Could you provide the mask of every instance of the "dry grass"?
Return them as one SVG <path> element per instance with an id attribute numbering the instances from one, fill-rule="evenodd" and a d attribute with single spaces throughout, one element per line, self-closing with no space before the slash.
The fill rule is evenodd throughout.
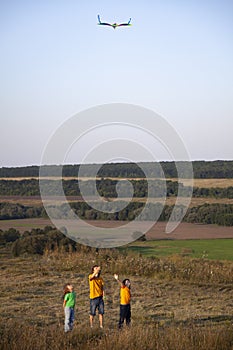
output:
<path id="1" fill-rule="evenodd" d="M 231 178 L 213 178 L 209 179 L 194 179 L 194 183 L 193 184 L 195 187 L 208 188 L 218 187 L 223 188 L 229 187 L 233 186 L 233 179 Z M 94 177 L 63 177 L 63 180 L 77 180 L 77 179 L 85 181 L 90 180 L 99 180 L 102 178 Z M 34 179 L 38 180 L 40 178 L 38 177 L 10 177 L 8 178 L 0 178 L 0 180 L 13 180 L 17 181 Z M 108 179 L 120 181 L 121 180 L 133 180 L 137 181 L 145 179 L 143 178 L 124 178 L 110 177 L 106 177 L 103 179 Z M 188 179 L 179 179 L 179 182 L 184 184 L 182 185 L 188 185 L 190 184 L 190 180 Z M 41 177 L 41 179 L 50 180 L 58 180 L 61 178 L 59 177 Z M 176 178 L 167 178 L 167 180 L 174 181 L 178 181 L 178 179 Z M 164 180 L 164 178 L 151 178 L 151 180 Z"/>
<path id="2" fill-rule="evenodd" d="M 1 293 L 0 297 L 1 313 L 1 349 L 7 350 L 56 349 L 130 349 L 151 350 L 158 349 L 213 350 L 230 349 L 233 342 L 232 312 L 233 288 L 232 281 L 233 263 L 216 263 L 203 260 L 191 260 L 178 258 L 156 259 L 148 259 L 129 253 L 122 254 L 114 250 L 101 250 L 97 256 L 93 249 L 90 253 L 87 248 L 83 247 L 81 252 L 72 254 L 55 252 L 47 252 L 43 257 L 31 256 L 12 258 L 7 250 L 2 250 L 1 281 Z M 91 267 L 95 263 L 101 264 L 106 288 L 105 317 L 104 332 L 100 332 L 97 321 L 92 332 L 89 328 L 89 291 L 87 277 Z M 132 284 L 132 328 L 119 333 L 117 326 L 119 310 L 119 288 L 113 277 L 113 272 L 118 272 L 121 278 L 130 277 Z M 78 295 L 77 300 L 76 321 L 75 328 L 72 334 L 64 335 L 63 331 L 62 286 L 68 281 L 72 282 Z"/>
<path id="3" fill-rule="evenodd" d="M 194 179 L 194 186 L 204 188 L 213 188 L 217 187 L 222 188 L 232 187 L 233 185 L 233 179 L 228 178 L 230 179 L 222 178 L 224 179 Z M 185 186 L 186 182 L 185 180 L 181 180 Z"/>
<path id="4" fill-rule="evenodd" d="M 0 202 L 20 204 L 27 206 L 42 206 L 42 199 L 38 196 L 0 196 Z M 201 197 L 192 197 L 189 207 L 195 207 L 206 204 L 213 204 L 217 203 L 222 204 L 233 204 L 233 199 L 225 198 Z M 154 198 L 152 199 L 135 197 L 131 199 L 129 198 L 121 198 L 121 200 L 128 202 L 132 201 L 133 202 L 138 202 L 142 203 L 149 202 L 155 202 L 163 204 L 164 200 L 160 198 Z M 76 202 L 84 202 L 79 196 L 66 196 L 66 200 L 71 203 Z M 169 206 L 174 205 L 176 202 L 177 197 L 166 197 L 165 204 Z M 56 200 L 52 199 L 51 204 L 61 205 L 64 201 L 64 198 L 61 199 L 57 198 Z M 112 201 L 112 198 L 108 198 L 107 201 Z M 49 200 L 47 200 L 47 204 L 49 204 Z"/>
<path id="5" fill-rule="evenodd" d="M 1 350 L 49 350 L 67 349 L 84 350 L 107 350 L 111 349 L 116 350 L 132 350 L 130 349 L 150 350 L 232 350 L 232 326 L 216 327 L 212 326 L 205 328 L 196 327 L 192 325 L 171 325 L 167 327 L 157 327 L 157 325 L 152 325 L 144 327 L 136 326 L 128 330 L 123 330 L 122 332 L 105 330 L 102 332 L 99 330 L 92 331 L 87 327 L 76 326 L 75 330 L 71 334 L 64 335 L 57 325 L 42 328 L 32 325 L 26 327 L 15 323 L 10 322 L 4 326 L 4 338 L 1 345 Z"/>

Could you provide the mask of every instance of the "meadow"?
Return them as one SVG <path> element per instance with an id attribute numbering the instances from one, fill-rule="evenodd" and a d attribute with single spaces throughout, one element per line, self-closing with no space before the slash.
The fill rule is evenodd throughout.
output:
<path id="1" fill-rule="evenodd" d="M 133 252 L 103 249 L 98 251 L 82 246 L 80 251 L 73 253 L 65 253 L 61 251 L 45 251 L 43 256 L 29 255 L 13 258 L 10 253 L 9 246 L 1 249 L 1 284 L 0 307 L 1 312 L 0 333 L 1 338 L 0 350 L 82 349 L 86 350 L 97 349 L 184 350 L 231 350 L 233 345 L 233 286 L 232 281 L 233 263 L 213 261 L 206 259 L 194 259 L 179 256 L 155 258 L 144 257 Z M 106 292 L 104 330 L 99 329 L 97 318 L 92 330 L 89 326 L 89 290 L 87 277 L 90 272 L 91 266 L 96 263 L 101 265 Z M 119 273 L 120 278 L 130 278 L 132 286 L 132 323 L 130 328 L 119 332 L 117 326 L 119 311 L 119 288 L 113 277 L 113 273 Z M 76 323 L 73 332 L 65 335 L 63 330 L 62 287 L 68 281 L 72 282 L 77 293 Z"/>
<path id="2" fill-rule="evenodd" d="M 145 256 L 152 257 L 156 257 L 177 255 L 183 257 L 188 256 L 192 258 L 202 258 L 216 260 L 228 260 L 233 261 L 233 239 L 200 239 L 178 240 L 173 240 L 170 239 L 166 240 L 157 240 L 141 242 L 134 242 L 129 245 L 127 249 L 137 252 Z"/>
<path id="3" fill-rule="evenodd" d="M 11 244 L 0 247 L 1 258 L 0 331 L 0 350 L 19 350 L 77 349 L 84 350 L 98 349 L 107 350 L 130 350 L 233 350 L 233 228 L 214 225 L 203 225 L 182 222 L 172 234 L 165 234 L 166 222 L 158 222 L 146 235 L 147 240 L 143 242 L 134 242 L 119 249 L 101 249 L 97 250 L 83 245 L 79 251 L 66 253 L 58 249 L 54 251 L 45 250 L 43 255 L 32 255 L 24 254 L 15 258 L 11 253 Z M 93 264 L 101 264 L 106 292 L 104 330 L 99 329 L 97 319 L 92 330 L 89 326 L 89 290 L 87 277 Z M 121 279 L 130 278 L 132 285 L 132 323 L 130 328 L 119 332 L 117 328 L 119 312 L 119 288 L 113 277 L 113 273 L 118 273 Z M 63 329 L 64 318 L 62 304 L 62 294 L 63 286 L 68 281 L 74 285 L 77 295 L 76 321 L 73 332 L 65 335 Z M 43 228 L 51 223 L 47 218 L 31 218 L 16 220 L 1 220 L 1 230 L 7 230 L 12 227 L 22 232 L 36 228 Z M 225 188 L 233 185 L 233 179 L 194 179 L 194 185 L 202 188 L 218 187 Z M 20 203 L 36 206 L 41 205 L 41 199 L 37 197 L 8 196 L 0 198 L 0 202 Z M 192 198 L 191 206 L 207 203 L 233 203 L 231 198 Z M 95 224 L 104 228 L 112 227 L 124 223 L 98 220 Z M 174 204 L 175 198 L 168 198 L 169 204 Z"/>

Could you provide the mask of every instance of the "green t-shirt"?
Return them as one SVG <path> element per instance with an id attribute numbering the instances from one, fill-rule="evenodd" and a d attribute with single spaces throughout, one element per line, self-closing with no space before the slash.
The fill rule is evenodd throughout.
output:
<path id="1" fill-rule="evenodd" d="M 68 307 L 72 307 L 72 309 L 75 305 L 76 299 L 76 293 L 74 292 L 69 292 L 71 293 L 67 293 L 64 298 L 64 299 L 66 302 L 65 306 Z"/>

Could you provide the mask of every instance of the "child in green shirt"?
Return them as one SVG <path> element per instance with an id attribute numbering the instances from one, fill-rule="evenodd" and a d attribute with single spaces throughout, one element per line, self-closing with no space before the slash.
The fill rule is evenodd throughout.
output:
<path id="1" fill-rule="evenodd" d="M 64 328 L 65 332 L 68 332 L 72 330 L 73 329 L 74 319 L 74 315 L 75 317 L 74 311 L 76 300 L 76 294 L 73 290 L 73 286 L 69 283 L 67 284 L 66 284 L 64 288 L 63 303 L 65 317 Z"/>

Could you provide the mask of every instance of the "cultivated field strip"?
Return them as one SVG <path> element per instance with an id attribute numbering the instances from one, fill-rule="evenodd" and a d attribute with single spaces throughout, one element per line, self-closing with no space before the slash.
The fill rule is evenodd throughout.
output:
<path id="1" fill-rule="evenodd" d="M 201 188 L 223 188 L 232 187 L 233 185 L 233 179 L 231 178 L 206 178 L 204 179 L 193 179 L 193 186 Z M 66 181 L 71 180 L 76 180 L 78 179 L 83 181 L 107 179 L 119 181 L 128 180 L 133 180 L 137 181 L 141 180 L 145 180 L 145 178 L 131 178 L 107 177 L 101 178 L 95 177 L 97 178 L 89 177 L 79 177 L 81 178 L 73 177 L 63 177 L 62 179 Z M 36 179 L 34 180 L 39 180 L 39 177 L 9 177 L 3 178 L 3 176 L 0 180 L 11 181 L 18 181 Z M 182 178 L 178 181 L 181 183 L 185 186 L 188 186 L 190 183 L 190 179 L 182 179 Z M 41 177 L 42 180 L 58 180 L 61 178 L 55 177 Z M 179 180 L 176 178 L 168 178 L 165 180 L 170 181 L 177 181 Z M 148 180 L 164 180 L 164 178 L 148 178 Z"/>
<path id="2" fill-rule="evenodd" d="M 27 206 L 42 206 L 42 201 L 40 196 L 0 196 L 0 203 L 18 203 Z M 222 204 L 233 204 L 233 198 L 224 198 L 202 197 L 192 197 L 189 207 L 194 207 L 202 205 L 206 203 L 209 204 L 213 204 L 217 203 Z M 121 200 L 124 201 L 129 202 L 129 200 L 133 202 L 143 203 L 147 202 L 152 202 L 163 203 L 163 199 L 159 198 L 155 198 L 151 199 L 134 197 L 131 199 L 122 197 Z M 78 202 L 83 202 L 83 199 L 80 198 L 80 196 L 66 196 L 66 200 L 71 203 Z M 165 203 L 167 205 L 174 205 L 176 201 L 176 197 L 167 197 Z M 53 199 L 51 203 L 61 204 L 64 203 L 64 198 L 60 199 L 58 196 L 57 199 Z M 113 199 L 108 199 L 109 202 Z M 49 199 L 47 201 L 49 204 Z"/>

